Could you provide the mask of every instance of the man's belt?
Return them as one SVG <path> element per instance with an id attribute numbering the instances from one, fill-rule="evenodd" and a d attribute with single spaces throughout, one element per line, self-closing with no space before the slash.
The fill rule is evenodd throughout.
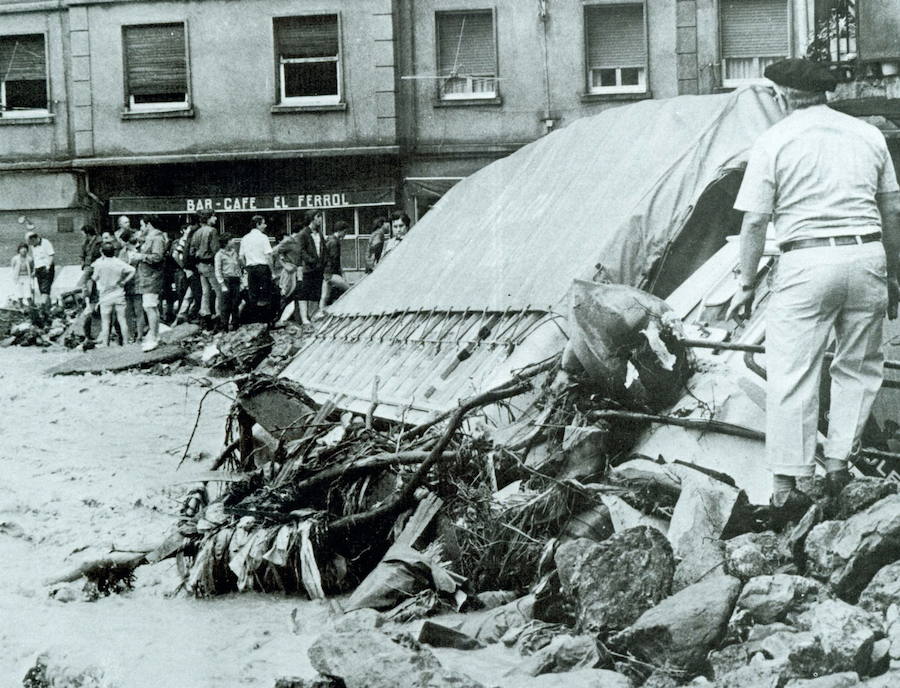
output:
<path id="1" fill-rule="evenodd" d="M 815 238 L 798 240 L 785 243 L 780 248 L 781 252 L 784 253 L 799 249 L 813 248 L 831 246 L 859 245 L 881 240 L 881 233 L 872 233 L 864 235 L 847 235 L 831 237 Z"/>

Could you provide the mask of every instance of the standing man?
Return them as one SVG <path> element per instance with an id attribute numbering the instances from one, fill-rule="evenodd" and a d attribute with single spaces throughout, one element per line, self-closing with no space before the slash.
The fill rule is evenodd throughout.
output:
<path id="1" fill-rule="evenodd" d="M 320 310 L 324 309 L 348 290 L 349 286 L 343 277 L 342 266 L 342 242 L 349 228 L 349 224 L 344 221 L 338 221 L 335 225 L 333 230 L 326 240 L 325 245 L 325 268 L 320 305 Z"/>
<path id="2" fill-rule="evenodd" d="M 262 322 L 271 322 L 277 315 L 278 309 L 272 301 L 276 299 L 272 275 L 272 247 L 265 232 L 267 224 L 263 216 L 254 215 L 252 219 L 253 227 L 240 241 L 239 258 L 247 277 L 248 295 L 247 306 L 257 319 L 262 315 Z"/>
<path id="3" fill-rule="evenodd" d="M 120 215 L 117 220 L 117 227 L 115 231 L 115 237 L 121 241 L 121 236 L 123 232 L 128 231 L 134 232 L 131 226 L 129 217 L 125 215 Z"/>
<path id="4" fill-rule="evenodd" d="M 159 300 L 163 287 L 163 270 L 166 251 L 166 235 L 155 226 L 158 222 L 157 215 L 143 215 L 140 222 L 142 241 L 139 251 L 134 257 L 137 262 L 137 281 L 136 290 L 140 292 L 147 323 L 148 331 L 142 345 L 142 350 L 147 353 L 157 348 L 159 344 L 159 323 L 160 319 Z"/>
<path id="5" fill-rule="evenodd" d="M 295 295 L 302 324 L 306 327 L 311 327 L 309 312 L 310 304 L 318 304 L 321 298 L 323 286 L 325 266 L 325 240 L 322 233 L 323 215 L 322 210 L 308 210 L 306 214 L 307 226 L 302 229 L 297 238 L 300 252 L 300 268 L 302 272 L 302 280 L 298 283 Z"/>
<path id="6" fill-rule="evenodd" d="M 28 231 L 25 236 L 26 240 L 29 245 L 34 267 L 34 275 L 37 282 L 38 292 L 35 304 L 46 310 L 49 310 L 51 289 L 55 276 L 55 260 L 54 249 L 49 240 L 43 238 L 34 231 Z"/>
<path id="7" fill-rule="evenodd" d="M 217 313 L 221 312 L 222 304 L 221 287 L 215 277 L 214 268 L 214 258 L 220 247 L 218 231 L 216 227 L 217 216 L 210 211 L 202 210 L 197 213 L 200 225 L 194 233 L 190 242 L 192 254 L 196 263 L 201 285 L 200 317 L 204 328 L 215 328 L 213 311 L 217 309 Z"/>
<path id="8" fill-rule="evenodd" d="M 799 517 L 812 501 L 795 487 L 796 478 L 814 474 L 819 402 L 819 388 L 825 352 L 833 329 L 836 348 L 831 366 L 830 420 L 825 448 L 826 490 L 831 502 L 850 479 L 847 460 L 858 450 L 859 440 L 883 377 L 882 318 L 896 319 L 899 289 L 897 281 L 900 244 L 900 197 L 896 175 L 882 134 L 873 126 L 828 108 L 824 92 L 835 89 L 836 79 L 822 64 L 791 58 L 768 66 L 764 75 L 776 84 L 776 96 L 783 101 L 788 116 L 761 135 L 754 145 L 734 208 L 745 212 L 741 232 L 741 284 L 728 315 L 750 310 L 769 219 L 774 223 L 776 241 L 781 251 L 767 312 L 766 331 L 767 364 L 766 457 L 774 475 L 772 503 L 776 520 L 785 521 Z"/>

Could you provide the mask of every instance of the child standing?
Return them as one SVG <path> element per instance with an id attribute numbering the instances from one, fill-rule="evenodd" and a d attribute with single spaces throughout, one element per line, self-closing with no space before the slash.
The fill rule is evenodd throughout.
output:
<path id="1" fill-rule="evenodd" d="M 20 243 L 17 248 L 17 253 L 13 256 L 11 261 L 14 286 L 14 294 L 19 306 L 23 307 L 30 306 L 33 300 L 33 286 L 34 268 L 33 261 L 29 254 L 29 246 L 25 243 Z"/>
<path id="2" fill-rule="evenodd" d="M 106 346 L 109 339 L 112 317 L 114 310 L 122 335 L 123 342 L 128 342 L 129 334 L 126 312 L 125 292 L 124 285 L 135 276 L 135 268 L 116 257 L 116 247 L 111 243 L 107 242 L 101 246 L 101 257 L 92 264 L 92 278 L 97 288 L 101 318 L 101 333 L 98 346 Z"/>
<path id="3" fill-rule="evenodd" d="M 221 326 L 227 330 L 237 329 L 238 325 L 240 300 L 241 276 L 242 272 L 239 260 L 240 239 L 234 238 L 229 240 L 225 247 L 216 253 L 214 259 L 214 267 L 215 277 L 221 287 L 222 302 L 216 306 L 220 309 L 220 318 Z"/>

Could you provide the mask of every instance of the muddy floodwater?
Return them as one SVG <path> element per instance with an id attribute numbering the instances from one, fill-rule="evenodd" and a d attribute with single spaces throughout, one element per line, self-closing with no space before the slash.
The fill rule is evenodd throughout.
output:
<path id="1" fill-rule="evenodd" d="M 197 601 L 182 593 L 172 596 L 180 581 L 173 561 L 139 569 L 134 591 L 89 602 L 82 599 L 80 583 L 63 586 L 55 599 L 43 581 L 78 564 L 83 558 L 106 551 L 145 549 L 159 543 L 175 520 L 191 474 L 208 468 L 211 460 L 189 461 L 176 470 L 206 388 L 196 372 L 163 377 L 133 373 L 49 378 L 41 371 L 73 354 L 29 348 L 0 348 L 0 688 L 18 686 L 39 652 L 76 674 L 92 669 L 94 684 L 120 688 L 273 686 L 278 676 L 314 676 L 305 651 L 329 614 L 327 605 L 271 595 L 244 595 Z M 207 396 L 190 452 L 213 456 L 221 449 L 229 398 L 214 392 Z M 234 389 L 228 384 L 221 390 L 229 395 Z"/>

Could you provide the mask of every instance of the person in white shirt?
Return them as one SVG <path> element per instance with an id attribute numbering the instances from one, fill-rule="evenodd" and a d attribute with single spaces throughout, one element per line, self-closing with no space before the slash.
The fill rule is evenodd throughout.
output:
<path id="1" fill-rule="evenodd" d="M 125 284 L 134 279 L 136 268 L 116 257 L 116 247 L 111 243 L 104 243 L 101 248 L 101 256 L 92 265 L 91 277 L 96 285 L 99 301 L 101 320 L 101 332 L 98 347 L 107 347 L 109 338 L 113 313 L 114 312 L 121 330 L 124 344 L 129 341 L 129 329 L 126 309 Z"/>
<path id="2" fill-rule="evenodd" d="M 54 249 L 49 240 L 43 238 L 36 232 L 30 231 L 24 235 L 29 246 L 34 268 L 34 276 L 37 281 L 38 291 L 35 304 L 49 309 L 51 287 L 55 277 L 55 266 Z"/>
<path id="3" fill-rule="evenodd" d="M 252 318 L 260 318 L 264 321 L 271 321 L 278 310 L 278 300 L 274 285 L 272 271 L 272 246 L 265 232 L 267 225 L 264 216 L 254 215 L 252 219 L 253 227 L 240 241 L 239 260 L 247 278 L 248 297 L 247 308 Z"/>
<path id="4" fill-rule="evenodd" d="M 796 487 L 796 478 L 813 477 L 819 419 L 819 391 L 825 353 L 834 332 L 835 351 L 830 367 L 831 384 L 828 435 L 824 447 L 827 492 L 830 509 L 849 480 L 848 461 L 857 453 L 861 436 L 883 377 L 882 325 L 885 314 L 896 319 L 899 288 L 897 281 L 900 244 L 900 189 L 885 140 L 878 128 L 827 107 L 825 92 L 835 88 L 836 79 L 825 66 L 796 58 L 768 65 L 764 75 L 776 84 L 776 95 L 783 100 L 788 116 L 763 133 L 753 145 L 734 208 L 742 212 L 740 289 L 732 301 L 729 315 L 750 310 L 768 223 L 772 220 L 780 253 L 766 313 L 767 385 L 766 418 L 766 454 L 773 477 L 773 508 L 782 521 L 801 517 L 812 501 Z"/>

